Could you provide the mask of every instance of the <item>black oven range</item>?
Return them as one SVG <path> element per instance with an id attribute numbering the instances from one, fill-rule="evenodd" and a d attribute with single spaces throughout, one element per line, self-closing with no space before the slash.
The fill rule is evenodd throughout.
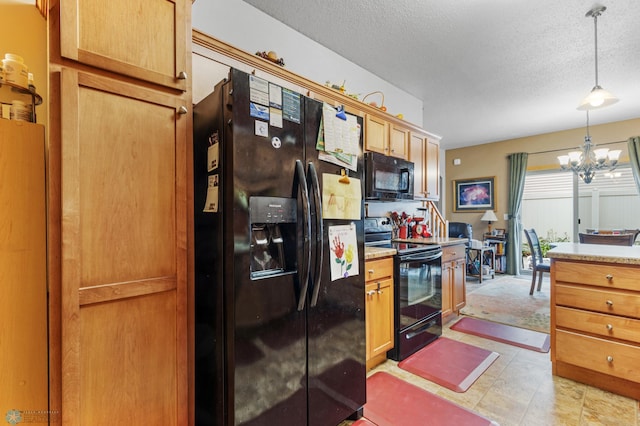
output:
<path id="1" fill-rule="evenodd" d="M 392 241 L 392 226 L 388 217 L 377 218 L 365 218 L 365 246 L 374 247 L 390 247 L 396 249 L 397 253 L 394 257 L 394 333 L 395 337 L 394 348 L 387 353 L 388 358 L 401 361 L 438 338 L 442 332 L 442 298 L 441 267 L 442 247 L 434 244 L 420 244 Z"/>

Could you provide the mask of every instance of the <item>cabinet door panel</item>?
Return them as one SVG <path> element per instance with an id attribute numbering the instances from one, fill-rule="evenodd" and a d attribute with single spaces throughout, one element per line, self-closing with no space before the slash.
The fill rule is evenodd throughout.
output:
<path id="1" fill-rule="evenodd" d="M 365 122 L 365 131 L 364 138 L 366 151 L 371 151 L 383 154 L 388 155 L 388 123 L 385 121 L 373 116 L 367 115 Z"/>
<path id="2" fill-rule="evenodd" d="M 411 133 L 409 147 L 409 155 L 408 160 L 414 163 L 414 199 L 426 199 L 425 175 L 426 176 L 425 169 L 426 165 L 425 163 L 426 149 L 425 145 L 426 141 L 423 135 Z"/>
<path id="3" fill-rule="evenodd" d="M 114 410 L 126 417 L 114 423 L 178 423 L 187 418 L 186 253 L 186 229 L 187 117 L 177 114 L 178 100 L 172 96 L 105 78 L 64 68 L 61 81 L 61 149 L 62 261 L 61 291 L 62 371 L 62 418 L 70 424 L 99 424 L 102 419 L 113 418 Z M 148 404 L 159 409 L 152 416 Z M 104 403 L 109 396 L 113 403 Z"/>
<path id="4" fill-rule="evenodd" d="M 456 261 L 455 264 L 454 276 L 452 282 L 452 295 L 453 309 L 456 313 L 466 305 L 466 263 L 463 261 Z"/>
<path id="5" fill-rule="evenodd" d="M 400 158 L 407 159 L 408 157 L 409 135 L 409 131 L 405 129 L 391 125 L 389 136 L 389 155 Z"/>
<path id="6" fill-rule="evenodd" d="M 370 310 L 368 314 L 370 325 L 367 345 L 370 351 L 370 356 L 373 357 L 381 353 L 385 352 L 393 347 L 393 279 L 389 278 L 378 282 L 373 282 L 366 285 L 367 298 L 369 303 Z M 376 293 L 369 295 L 370 292 Z"/>
<path id="7" fill-rule="evenodd" d="M 433 200 L 437 200 L 440 198 L 439 183 L 439 142 L 428 137 L 426 145 L 426 164 L 425 169 L 426 173 L 425 180 L 425 189 L 427 194 L 427 198 Z"/>
<path id="8" fill-rule="evenodd" d="M 188 30 L 186 12 L 191 9 L 188 0 L 130 0 L 126 2 L 118 2 L 98 0 L 60 0 L 60 47 L 62 56 L 79 62 L 169 87 L 186 90 L 185 80 L 178 78 L 180 72 L 187 70 L 186 53 Z"/>
<path id="9" fill-rule="evenodd" d="M 454 269 L 455 265 L 455 261 L 447 261 L 449 262 L 442 261 L 442 275 L 441 279 L 442 291 L 442 316 L 445 317 L 453 313 L 452 305 L 453 295 L 452 296 L 453 289 Z"/>

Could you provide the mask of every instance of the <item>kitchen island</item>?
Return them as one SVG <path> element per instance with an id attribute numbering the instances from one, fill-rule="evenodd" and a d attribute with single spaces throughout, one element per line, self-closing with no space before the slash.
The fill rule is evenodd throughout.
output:
<path id="1" fill-rule="evenodd" d="M 635 399 L 640 399 L 640 274 L 640 246 L 629 247 L 568 243 L 563 243 L 546 253 L 551 260 L 551 357 L 553 374 L 568 378 Z"/>

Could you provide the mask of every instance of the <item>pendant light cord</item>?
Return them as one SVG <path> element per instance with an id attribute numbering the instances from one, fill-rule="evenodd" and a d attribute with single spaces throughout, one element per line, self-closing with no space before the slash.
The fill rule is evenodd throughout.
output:
<path id="1" fill-rule="evenodd" d="M 600 12 L 596 12 L 595 14 L 594 12 L 594 34 L 595 44 L 594 42 L 595 48 L 595 86 L 598 87 L 598 40 L 597 23 L 597 19 L 600 14 Z"/>

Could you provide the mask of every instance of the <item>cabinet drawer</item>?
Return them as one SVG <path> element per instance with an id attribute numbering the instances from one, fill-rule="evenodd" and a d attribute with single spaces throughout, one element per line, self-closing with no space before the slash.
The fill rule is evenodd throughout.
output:
<path id="1" fill-rule="evenodd" d="M 608 314 L 625 316 L 635 318 L 640 318 L 640 294 L 620 291 L 615 291 L 600 289 L 593 287 L 585 287 L 565 285 L 555 285 L 555 304 L 563 306 L 579 308 Z"/>
<path id="2" fill-rule="evenodd" d="M 600 339 L 560 330 L 556 334 L 556 360 L 634 382 L 640 383 L 640 371 L 637 367 L 640 356 L 640 348 L 637 346 Z"/>
<path id="3" fill-rule="evenodd" d="M 611 289 L 623 289 L 636 291 L 640 291 L 640 280 L 637 279 L 640 274 L 640 268 L 632 266 L 618 265 L 620 264 L 599 265 L 583 263 L 560 261 L 555 262 L 555 276 L 556 282 L 562 282 L 591 285 L 603 287 Z"/>
<path id="4" fill-rule="evenodd" d="M 442 262 L 446 262 L 454 260 L 465 259 L 466 253 L 466 246 L 463 244 L 457 245 L 445 246 L 441 249 L 443 250 Z"/>
<path id="5" fill-rule="evenodd" d="M 626 318 L 562 307 L 556 307 L 556 327 L 568 328 L 589 333 L 612 338 L 629 341 L 633 343 L 640 343 L 640 320 Z"/>
<path id="6" fill-rule="evenodd" d="M 389 257 L 389 258 L 370 260 L 365 261 L 365 268 L 366 272 L 365 277 L 365 281 L 377 280 L 383 278 L 393 277 L 393 271 L 394 267 L 393 258 Z"/>

